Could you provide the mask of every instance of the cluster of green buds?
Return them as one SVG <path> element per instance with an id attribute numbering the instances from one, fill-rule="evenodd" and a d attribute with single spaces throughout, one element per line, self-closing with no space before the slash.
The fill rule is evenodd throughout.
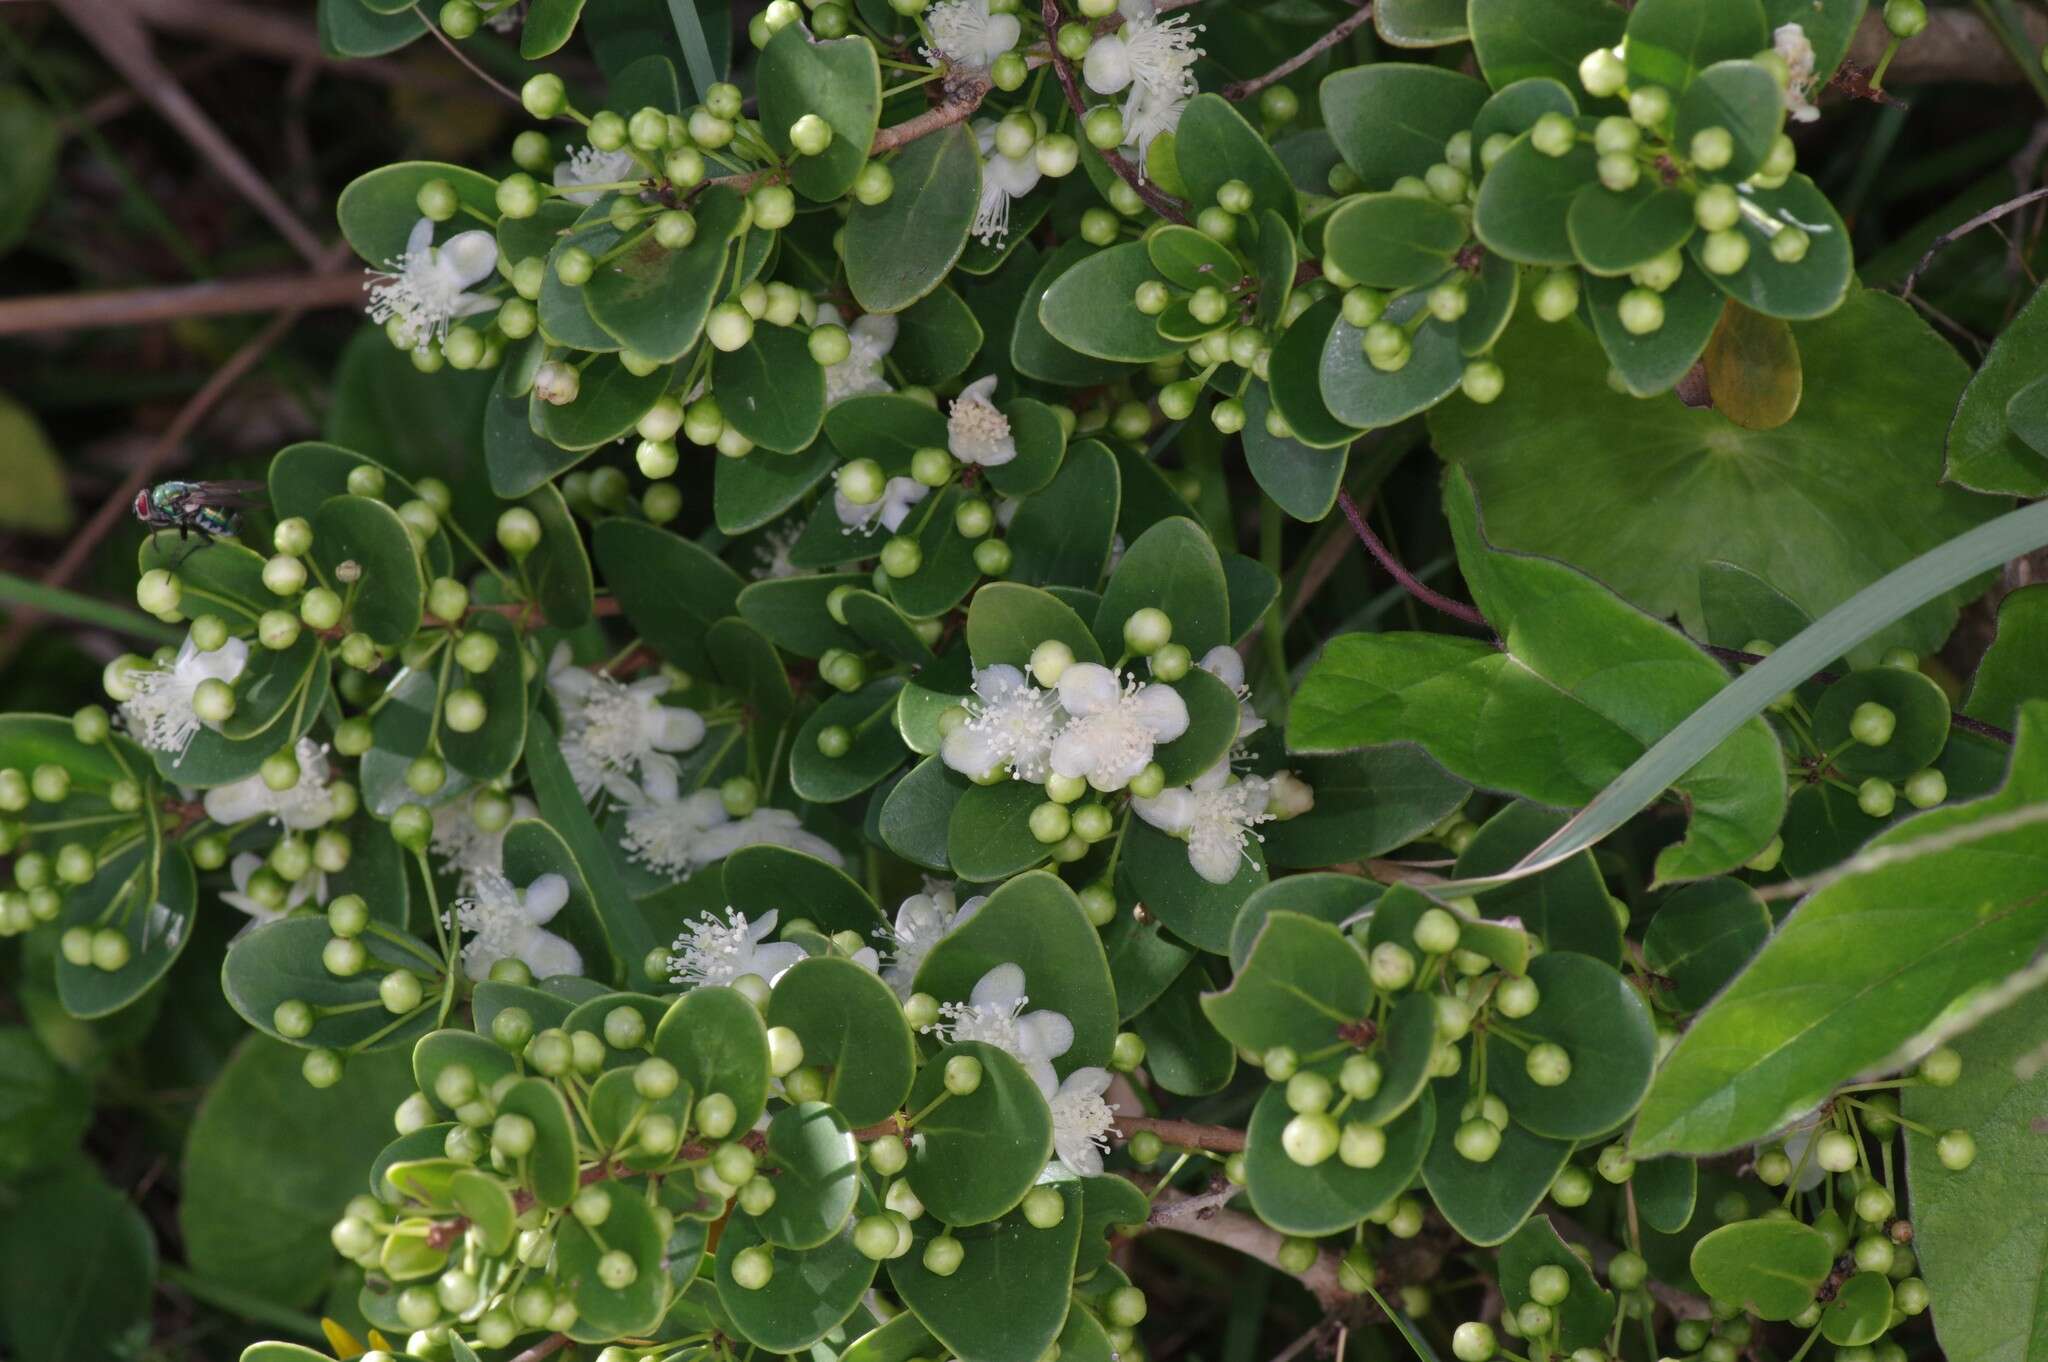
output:
<path id="1" fill-rule="evenodd" d="M 12 887 L 0 891 L 0 937 L 16 936 L 59 918 L 67 891 L 92 882 L 107 855 L 119 848 L 106 845 L 103 834 L 132 825 L 144 805 L 145 787 L 134 775 L 122 774 L 109 779 L 78 778 L 67 765 L 52 761 L 24 770 L 11 767 L 0 770 L 0 855 L 11 856 Z M 74 964 L 110 971 L 124 967 L 132 954 L 128 935 L 112 926 L 76 926 L 67 929 L 61 940 L 64 956 Z M 118 755 L 110 740 L 110 718 L 101 707 L 88 705 L 75 712 L 70 727 L 76 743 Z"/>

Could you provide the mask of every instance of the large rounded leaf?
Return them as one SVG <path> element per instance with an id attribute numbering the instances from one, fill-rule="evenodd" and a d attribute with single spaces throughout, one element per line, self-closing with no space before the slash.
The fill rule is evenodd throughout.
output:
<path id="1" fill-rule="evenodd" d="M 1269 1085 L 1253 1113 L 1247 1135 L 1246 1168 L 1251 1203 L 1260 1219 L 1287 1234 L 1315 1236 L 1345 1231 L 1411 1185 L 1430 1145 L 1438 1118 L 1434 1100 L 1426 1095 L 1385 1128 L 1386 1146 L 1380 1162 L 1371 1169 L 1353 1169 L 1334 1156 L 1310 1168 L 1294 1162 L 1281 1146 L 1281 1132 L 1294 1114 L 1286 1105 L 1284 1085 Z"/>
<path id="2" fill-rule="evenodd" d="M 1885 573 L 1995 514 L 1999 503 L 1942 485 L 1938 450 L 1968 372 L 1951 347 L 1895 298 L 1863 291 L 1830 318 L 1793 328 L 1806 368 L 1805 397 L 1793 419 L 1769 431 L 1744 431 L 1710 409 L 1693 409 L 1671 396 L 1640 400 L 1610 391 L 1594 344 L 1576 329 L 1520 319 L 1505 333 L 1495 354 L 1512 378 L 1500 400 L 1485 408 L 1455 398 L 1434 412 L 1430 422 L 1440 452 L 1469 471 L 1485 509 L 1488 535 L 1501 546 L 1561 557 L 1656 615 L 1675 615 L 1697 636 L 1702 628 L 1699 583 L 1702 566 L 1719 559 L 1751 570 L 1816 617 Z M 1858 650 L 1871 663 L 1885 647 L 1935 648 L 1946 636 L 1955 611 L 1954 598 L 1917 610 Z M 1657 518 L 1587 512 L 1625 504 L 1664 507 Z"/>
<path id="3" fill-rule="evenodd" d="M 738 1285 L 732 1278 L 732 1262 L 741 1250 L 766 1243 L 759 1226 L 752 1217 L 736 1211 L 727 1223 L 719 1240 L 714 1272 L 718 1298 L 740 1335 L 771 1353 L 801 1353 L 833 1330 L 857 1308 L 879 1265 L 855 1249 L 850 1232 L 841 1233 L 809 1250 L 772 1249 L 774 1272 L 768 1283 L 753 1291 Z M 871 1199 L 863 1205 L 863 1214 L 874 1209 Z"/>
<path id="4" fill-rule="evenodd" d="M 979 1225 L 1012 1211 L 1036 1182 L 1054 1153 L 1051 1110 L 1030 1075 L 1008 1054 L 982 1042 L 964 1042 L 941 1051 L 926 1064 L 912 1090 L 909 1105 L 919 1111 L 943 1095 L 946 1063 L 955 1056 L 971 1056 L 982 1065 L 981 1083 L 970 1094 L 949 1096 L 919 1122 L 906 1178 L 930 1214 L 948 1226 Z"/>
<path id="5" fill-rule="evenodd" d="M 1764 1320 L 1787 1320 L 1805 1308 L 1833 1267 L 1834 1255 L 1825 1234 L 1799 1221 L 1756 1219 L 1726 1224 L 1706 1235 L 1692 1248 L 1690 1270 L 1703 1289 L 1717 1299 L 1739 1302 Z"/>
<path id="6" fill-rule="evenodd" d="M 612 1179 L 592 1184 L 608 1199 L 611 1208 L 602 1221 L 601 1240 L 574 1216 L 561 1217 L 556 1235 L 555 1275 L 570 1291 L 579 1315 L 571 1336 L 590 1343 L 649 1332 L 659 1321 L 666 1301 L 667 1280 L 661 1266 L 665 1240 L 641 1189 Z M 598 1278 L 598 1258 L 612 1250 L 627 1253 L 638 1270 L 633 1281 L 623 1289 L 613 1289 Z"/>
<path id="7" fill-rule="evenodd" d="M 1423 1165 L 1423 1181 L 1441 1213 L 1455 1230 L 1476 1245 L 1493 1245 L 1504 1241 L 1522 1225 L 1571 1156 L 1572 1143 L 1537 1136 L 1511 1120 L 1493 1157 L 1485 1163 L 1474 1163 L 1457 1150 L 1453 1141 L 1469 1096 L 1470 1057 L 1459 1074 L 1435 1080 L 1431 1086 L 1438 1114 L 1434 1135 Z"/>
<path id="8" fill-rule="evenodd" d="M 824 1069 L 827 1097 L 853 1126 L 872 1125 L 894 1113 L 910 1090 L 916 1065 L 914 1040 L 894 992 L 873 973 L 848 959 L 818 956 L 798 963 L 777 981 L 767 1013 L 769 1024 L 791 1028 L 803 1043 L 804 1063 Z"/>
<path id="9" fill-rule="evenodd" d="M 736 1129 L 750 1129 L 766 1106 L 769 1059 L 765 1027 L 758 1010 L 743 995 L 725 987 L 698 987 L 678 998 L 655 1031 L 654 1053 L 674 1064 L 700 1097 L 722 1092 L 736 1104 Z"/>
<path id="10" fill-rule="evenodd" d="M 1070 1293 L 1083 1221 L 1082 1183 L 1068 1180 L 1048 1184 L 1062 1195 L 1065 1211 L 1059 1223 L 1046 1230 L 1034 1227 L 1020 1215 L 963 1230 L 949 1229 L 965 1249 L 959 1268 L 949 1277 L 937 1277 L 922 1267 L 923 1247 L 935 1232 L 929 1221 L 917 1222 L 917 1241 L 906 1254 L 890 1261 L 890 1280 L 905 1303 L 931 1333 L 955 1355 L 983 1362 L 1036 1362 L 1058 1338 L 1068 1314 Z"/>
<path id="11" fill-rule="evenodd" d="M 754 1220 L 764 1240 L 780 1248 L 809 1249 L 823 1244 L 845 1227 L 859 1192 L 859 1149 L 845 1116 L 826 1103 L 811 1102 L 783 1108 L 770 1123 L 766 1137 L 765 1156 L 777 1195 L 773 1205 Z"/>
<path id="12" fill-rule="evenodd" d="M 1501 1045 L 1492 1047 L 1489 1077 L 1507 1103 L 1515 1123 L 1560 1140 L 1588 1138 L 1616 1128 L 1635 1110 L 1648 1088 L 1658 1049 L 1647 1005 L 1635 988 L 1610 966 L 1592 958 L 1568 952 L 1547 952 L 1529 963 L 1528 976 L 1538 985 L 1542 999 L 1534 1012 L 1513 1024 L 1520 1034 L 1560 1045 L 1571 1059 L 1570 1074 L 1563 1084 L 1546 1087 L 1532 1081 L 1519 1057 Z"/>

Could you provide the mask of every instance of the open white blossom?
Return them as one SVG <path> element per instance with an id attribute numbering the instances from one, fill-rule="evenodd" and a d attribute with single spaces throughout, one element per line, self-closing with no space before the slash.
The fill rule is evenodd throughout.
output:
<path id="1" fill-rule="evenodd" d="M 800 569 L 790 560 L 790 552 L 802 535 L 802 525 L 796 521 L 769 530 L 754 550 L 756 567 L 752 574 L 754 580 L 777 580 L 799 575 Z"/>
<path id="2" fill-rule="evenodd" d="M 285 901 L 277 908 L 268 907 L 249 892 L 249 884 L 254 873 L 264 865 L 264 857 L 254 852 L 242 852 L 228 864 L 233 889 L 219 891 L 220 901 L 247 915 L 250 920 L 243 931 L 282 919 L 292 910 L 312 897 L 316 884 L 316 876 L 310 873 L 288 887 Z"/>
<path id="3" fill-rule="evenodd" d="M 1229 883 L 1238 872 L 1247 839 L 1259 837 L 1252 828 L 1271 819 L 1267 806 L 1271 792 L 1268 780 L 1254 775 L 1233 782 L 1227 761 L 1216 764 L 1187 786 L 1168 788 L 1152 799 L 1133 798 L 1132 809 L 1147 823 L 1172 836 L 1187 840 L 1189 863 L 1203 879 L 1216 884 Z"/>
<path id="4" fill-rule="evenodd" d="M 1103 1154 L 1109 1149 L 1109 1136 L 1115 1134 L 1113 1112 L 1103 1097 L 1112 1079 L 1108 1069 L 1090 1066 L 1076 1069 L 1069 1073 L 1049 1099 L 1054 1131 L 1054 1146 L 1057 1162 L 1079 1178 L 1099 1177 L 1103 1170 Z"/>
<path id="5" fill-rule="evenodd" d="M 1072 718 L 1052 743 L 1049 760 L 1053 771 L 1068 778 L 1085 777 L 1094 788 L 1106 792 L 1122 789 L 1152 761 L 1155 746 L 1178 738 L 1188 727 L 1189 715 L 1181 696 L 1164 683 L 1123 682 L 1116 672 L 1098 663 L 1077 663 L 1066 668 L 1057 685 L 1061 705 Z"/>
<path id="6" fill-rule="evenodd" d="M 947 0 L 928 9 L 923 17 L 933 45 L 922 50 L 926 59 L 973 73 L 985 73 L 995 59 L 1016 46 L 1022 35 L 1021 23 L 1014 14 L 992 14 L 989 0 Z"/>
<path id="7" fill-rule="evenodd" d="M 867 532 L 878 519 L 884 528 L 893 533 L 901 527 L 913 507 L 924 500 L 931 489 L 909 477 L 890 477 L 885 484 L 883 495 L 873 503 L 863 505 L 853 502 L 840 492 L 834 492 L 835 511 L 847 534 Z"/>
<path id="8" fill-rule="evenodd" d="M 589 146 L 576 147 L 567 160 L 556 163 L 553 173 L 553 181 L 557 188 L 567 190 L 561 197 L 578 204 L 589 204 L 598 201 L 604 191 L 573 189 L 580 185 L 614 184 L 636 177 L 637 163 L 630 151 L 623 149 L 611 152 L 603 152 Z"/>
<path id="9" fill-rule="evenodd" d="M 523 795 L 512 796 L 513 813 L 504 826 L 493 832 L 482 829 L 472 815 L 469 800 L 454 800 L 435 808 L 430 845 L 441 870 L 456 877 L 458 894 L 472 894 L 482 873 L 502 874 L 505 833 L 512 822 L 537 818 L 540 812 L 534 801 Z"/>
<path id="10" fill-rule="evenodd" d="M 947 425 L 949 450 L 960 462 L 987 467 L 1000 466 L 1013 460 L 1018 452 L 1008 419 L 991 401 L 998 377 L 991 373 L 967 385 L 950 405 Z"/>
<path id="11" fill-rule="evenodd" d="M 745 914 L 728 907 L 724 920 L 707 912 L 685 928 L 672 945 L 671 980 L 686 987 L 725 986 L 750 973 L 772 984 L 781 974 L 807 957 L 803 948 L 795 943 L 769 941 L 780 915 L 774 909 L 751 921 Z"/>
<path id="12" fill-rule="evenodd" d="M 1134 84 L 1123 110 L 1125 145 L 1134 149 L 1137 168 L 1142 180 L 1146 156 L 1153 141 L 1162 134 L 1175 132 L 1188 101 L 1186 95 L 1155 91 L 1142 84 Z"/>
<path id="13" fill-rule="evenodd" d="M 1185 14 L 1162 21 L 1150 16 L 1131 19 L 1117 33 L 1096 38 L 1083 61 L 1083 77 L 1088 86 L 1098 94 L 1115 94 L 1135 85 L 1156 96 L 1185 99 L 1198 88 L 1190 69 L 1203 50 L 1193 44 L 1201 26 L 1189 26 Z"/>
<path id="14" fill-rule="evenodd" d="M 950 768 L 973 779 L 983 779 L 1006 767 L 1015 778 L 1041 784 L 1051 773 L 1053 745 L 1067 719 L 1055 692 L 1036 688 L 1021 669 L 1006 663 L 973 670 L 973 696 L 964 703 L 970 718 L 943 738 L 941 746 L 941 759 Z"/>
<path id="15" fill-rule="evenodd" d="M 193 698 L 200 683 L 213 678 L 232 684 L 245 669 L 250 647 L 244 639 L 230 637 L 221 647 L 210 652 L 198 650 L 188 635 L 169 667 L 127 671 L 126 678 L 134 693 L 120 707 L 129 735 L 146 749 L 183 754 L 203 724 L 194 711 Z"/>
<path id="16" fill-rule="evenodd" d="M 899 321 L 895 315 L 867 313 L 850 324 L 843 322 L 843 315 L 832 303 L 820 303 L 817 310 L 816 325 L 841 325 L 846 329 L 850 345 L 847 358 L 825 368 L 827 407 L 851 397 L 891 392 L 892 388 L 884 376 L 884 360 L 894 347 L 899 334 Z"/>
<path id="17" fill-rule="evenodd" d="M 1265 727 L 1265 722 L 1251 707 L 1242 656 L 1229 645 L 1217 645 L 1204 654 L 1198 664 L 1200 668 L 1220 680 L 1234 692 L 1239 702 L 1239 724 L 1235 743 L 1241 744 Z"/>
<path id="18" fill-rule="evenodd" d="M 294 750 L 300 773 L 296 783 L 284 791 L 271 790 L 259 774 L 207 790 L 202 798 L 205 812 L 217 825 L 232 826 L 256 819 L 272 819 L 295 832 L 320 828 L 332 819 L 336 808 L 327 786 L 331 776 L 324 746 L 302 736 Z"/>
<path id="19" fill-rule="evenodd" d="M 543 874 L 520 891 L 501 872 L 485 871 L 476 875 L 473 895 L 457 901 L 454 908 L 454 924 L 473 935 L 461 950 L 465 973 L 473 982 L 486 979 L 493 963 L 513 957 L 523 962 L 536 978 L 582 974 L 581 954 L 570 941 L 544 928 L 568 902 L 569 884 L 561 874 Z"/>
<path id="20" fill-rule="evenodd" d="M 424 352 L 430 342 L 444 339 L 453 320 L 496 309 L 497 300 L 467 290 L 490 277 L 496 267 L 498 250 L 494 234 L 482 228 L 459 233 L 437 248 L 432 243 L 434 223 L 423 216 L 411 231 L 405 251 L 382 271 L 370 271 L 368 313 L 372 320 L 382 325 L 396 318 L 416 350 Z"/>
<path id="21" fill-rule="evenodd" d="M 986 896 L 973 896 L 963 904 L 956 904 L 956 886 L 928 881 L 924 892 L 906 898 L 899 906 L 893 924 L 878 933 L 890 948 L 889 960 L 880 975 L 901 998 L 907 999 L 913 991 L 913 980 L 924 958 L 946 934 L 972 917 L 986 901 Z"/>
<path id="22" fill-rule="evenodd" d="M 547 682 L 562 710 L 561 752 L 586 801 L 603 789 L 622 801 L 638 798 L 642 785 L 649 793 L 674 795 L 678 768 L 671 753 L 690 751 L 702 741 L 707 727 L 696 711 L 660 703 L 671 683 L 658 675 L 629 684 L 573 666 L 565 643 L 551 657 Z"/>
<path id="23" fill-rule="evenodd" d="M 1007 1052 L 1026 1069 L 1043 1095 L 1050 1101 L 1059 1087 L 1052 1061 L 1070 1049 L 1074 1038 L 1073 1026 L 1065 1015 L 1047 1010 L 1023 1013 L 1028 1000 L 1024 970 L 1013 962 L 994 966 L 973 986 L 968 1003 L 950 1002 L 941 1006 L 941 1019 L 932 1027 L 948 1045 L 973 1040 Z"/>
<path id="24" fill-rule="evenodd" d="M 1813 101 L 1818 89 L 1815 51 L 1801 24 L 1793 22 L 1780 25 L 1773 33 L 1773 50 L 1785 62 L 1790 74 L 1784 97 L 1788 117 L 1797 122 L 1811 122 L 1819 119 L 1820 111 Z"/>
<path id="25" fill-rule="evenodd" d="M 985 245 L 994 244 L 1007 236 L 1011 202 L 1036 188 L 1042 177 L 1034 156 L 1012 158 L 995 149 L 995 124 L 991 119 L 976 120 L 974 129 L 983 159 L 981 196 L 972 232 Z"/>
<path id="26" fill-rule="evenodd" d="M 780 809 L 760 808 L 737 820 L 731 817 L 716 791 L 701 790 L 685 795 L 672 789 L 639 791 L 624 803 L 625 815 L 621 843 L 629 858 L 651 870 L 681 878 L 748 845 L 768 843 L 804 852 L 837 866 L 844 861 L 832 844 L 803 828 L 795 814 Z"/>

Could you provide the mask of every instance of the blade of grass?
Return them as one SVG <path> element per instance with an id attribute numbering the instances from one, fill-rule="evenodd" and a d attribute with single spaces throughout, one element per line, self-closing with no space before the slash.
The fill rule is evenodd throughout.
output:
<path id="1" fill-rule="evenodd" d="M 1953 539 L 1886 575 L 1814 622 L 1766 658 L 1735 679 L 1653 745 L 1557 832 L 1500 875 L 1432 885 L 1433 896 L 1463 895 L 1518 880 L 1558 864 L 1595 845 L 1648 806 L 1743 723 L 1763 711 L 1768 704 L 1901 617 L 2011 559 L 2048 544 L 2048 502 L 2040 502 L 2006 514 Z"/>
<path id="2" fill-rule="evenodd" d="M 153 643 L 177 643 L 183 635 L 181 631 L 134 610 L 66 589 L 48 586 L 10 574 L 0 573 L 0 605 L 27 606 L 46 615 L 68 618 L 83 623 L 109 629 Z"/>
<path id="3" fill-rule="evenodd" d="M 695 0 L 667 0 L 697 98 L 702 100 L 718 77 Z"/>

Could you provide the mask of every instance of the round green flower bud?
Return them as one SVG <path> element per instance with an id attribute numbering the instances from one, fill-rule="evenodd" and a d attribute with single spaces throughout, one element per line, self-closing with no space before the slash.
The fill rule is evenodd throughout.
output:
<path id="1" fill-rule="evenodd" d="M 1114 919 L 1117 907 L 1114 892 L 1105 884 L 1098 882 L 1083 888 L 1078 894 L 1085 914 L 1092 925 L 1099 927 L 1107 926 Z"/>
<path id="2" fill-rule="evenodd" d="M 1452 1351 L 1459 1362 L 1487 1362 L 1496 1354 L 1497 1346 L 1495 1335 L 1491 1327 L 1481 1321 L 1466 1321 L 1457 1327 L 1452 1336 Z"/>
<path id="3" fill-rule="evenodd" d="M 743 1290 L 756 1291 L 766 1286 L 773 1277 L 775 1264 L 768 1246 L 756 1244 L 736 1253 L 729 1269 L 734 1283 Z"/>
<path id="4" fill-rule="evenodd" d="M 1516 1327 L 1525 1338 L 1540 1338 L 1549 1333 L 1555 1324 L 1555 1316 L 1551 1308 L 1533 1300 L 1523 1303 L 1515 1312 Z"/>
<path id="5" fill-rule="evenodd" d="M 1562 1303 L 1569 1295 L 1571 1282 L 1569 1275 L 1563 1267 L 1555 1264 L 1543 1264 L 1532 1270 L 1528 1279 L 1527 1288 L 1529 1296 L 1542 1305 L 1554 1307 Z"/>
<path id="6" fill-rule="evenodd" d="M 928 1241 L 920 1260 L 925 1270 L 939 1277 L 949 1277 L 957 1271 L 964 1259 L 964 1248 L 960 1241 L 947 1234 L 941 1234 Z"/>
<path id="7" fill-rule="evenodd" d="M 1025 1195 L 1021 1208 L 1027 1222 L 1037 1229 L 1050 1229 L 1060 1224 L 1065 1216 L 1065 1200 L 1056 1189 L 1048 1186 L 1038 1186 Z"/>
<path id="8" fill-rule="evenodd" d="M 1551 1186 L 1550 1195 L 1557 1204 L 1568 1209 L 1583 1206 L 1590 1197 L 1592 1190 L 1592 1180 L 1584 1169 L 1574 1165 L 1569 1165 L 1560 1171 Z"/>
<path id="9" fill-rule="evenodd" d="M 1502 394 L 1505 384 L 1505 375 L 1501 365 L 1490 360 L 1477 360 L 1467 363 L 1463 370 L 1460 382 L 1461 391 L 1469 400 L 1482 405 L 1490 404 Z"/>
<path id="10" fill-rule="evenodd" d="M 1384 1130 L 1358 1121 L 1343 1124 L 1337 1152 L 1340 1162 L 1353 1169 L 1369 1169 L 1379 1166 L 1385 1155 L 1387 1142 Z"/>
<path id="11" fill-rule="evenodd" d="M 1285 1100 L 1289 1108 L 1298 1114 L 1318 1113 L 1327 1109 L 1334 1096 L 1333 1086 L 1327 1077 L 1310 1070 L 1298 1070 L 1286 1081 Z"/>
<path id="12" fill-rule="evenodd" d="M 1325 1112 L 1296 1114 L 1282 1129 L 1281 1142 L 1283 1150 L 1291 1161 L 1303 1167 L 1313 1167 L 1329 1159 L 1337 1150 L 1341 1137 L 1337 1122 Z"/>
<path id="13" fill-rule="evenodd" d="M 1013 552 L 1005 542 L 991 538 L 976 544 L 973 553 L 973 561 L 977 570 L 985 576 L 1000 577 L 1007 573 L 1013 560 Z"/>
<path id="14" fill-rule="evenodd" d="M 1889 743 L 1896 730 L 1896 714 L 1882 704 L 1867 701 L 1860 704 L 1853 711 L 1849 727 L 1851 736 L 1856 742 L 1873 747 L 1882 747 Z"/>
<path id="15" fill-rule="evenodd" d="M 1944 1132 L 1936 1139 L 1936 1155 L 1943 1167 L 1953 1172 L 1965 1171 L 1973 1162 L 1976 1156 L 1976 1146 L 1973 1138 L 1967 1130 L 1956 1128 Z"/>
<path id="16" fill-rule="evenodd" d="M 885 202 L 893 195 L 893 174 L 886 165 L 873 161 L 864 165 L 855 180 L 852 190 L 853 197 L 862 205 L 875 206 Z"/>
<path id="17" fill-rule="evenodd" d="M 1560 157 L 1569 152 L 1576 143 L 1577 132 L 1569 116 L 1553 111 L 1542 115 L 1530 130 L 1530 140 L 1536 150 L 1547 156 Z"/>
<path id="18" fill-rule="evenodd" d="M 330 1088 L 341 1079 L 343 1069 L 343 1060 L 340 1054 L 330 1049 L 316 1049 L 308 1052 L 301 1063 L 302 1076 L 309 1086 L 319 1089 Z"/>
<path id="19" fill-rule="evenodd" d="M 957 1096 L 968 1096 L 979 1088 L 982 1078 L 982 1065 L 977 1057 L 962 1054 L 953 1056 L 947 1060 L 943 1074 L 944 1085 L 948 1093 Z"/>
<path id="20" fill-rule="evenodd" d="M 418 976 L 406 970 L 393 970 L 379 980 L 379 998 L 385 1010 L 395 1015 L 402 1015 L 410 1012 L 419 1006 L 422 1000 L 423 990 Z M 339 940 L 353 940 L 349 938 L 335 938 Z"/>
<path id="21" fill-rule="evenodd" d="M 1857 801 L 1860 809 L 1870 817 L 1880 819 L 1889 817 L 1895 809 L 1897 792 L 1889 782 L 1880 777 L 1873 776 L 1863 781 L 1857 788 Z"/>
<path id="22" fill-rule="evenodd" d="M 1950 1047 L 1943 1046 L 1930 1051 L 1920 1062 L 1916 1072 L 1923 1081 L 1932 1086 L 1945 1088 L 1954 1085 L 1961 1076 L 1963 1062 L 1959 1053 Z"/>
<path id="23" fill-rule="evenodd" d="M 322 951 L 322 963 L 328 973 L 343 978 L 352 977 L 363 969 L 367 960 L 366 952 L 360 942 L 353 938 L 334 937 L 327 942 Z"/>
<path id="24" fill-rule="evenodd" d="M 1475 1117 L 1462 1123 L 1455 1132 L 1453 1142 L 1458 1153 L 1470 1162 L 1483 1163 L 1490 1161 L 1498 1151 L 1503 1132 L 1482 1117 Z"/>
<path id="25" fill-rule="evenodd" d="M 1369 974 L 1374 987 L 1384 992 L 1396 992 L 1407 988 L 1415 978 L 1417 967 L 1414 955 L 1397 942 L 1382 942 L 1374 947 L 1369 958 Z"/>
<path id="26" fill-rule="evenodd" d="M 1886 0 L 1883 11 L 1884 22 L 1890 33 L 1901 40 L 1912 38 L 1924 31 L 1928 23 L 1928 14 L 1923 0 Z"/>
<path id="27" fill-rule="evenodd" d="M 1661 329 L 1665 319 L 1665 310 L 1662 298 L 1653 289 L 1638 287 L 1629 290 L 1622 295 L 1617 304 L 1618 317 L 1624 330 L 1632 335 L 1639 336 L 1651 334 Z"/>
<path id="28" fill-rule="evenodd" d="M 1735 149 L 1734 138 L 1727 128 L 1716 125 L 1699 130 L 1692 136 L 1688 149 L 1691 160 L 1697 168 L 1711 172 L 1723 169 L 1732 160 Z"/>
<path id="29" fill-rule="evenodd" d="M 854 1247 L 864 1256 L 876 1262 L 893 1257 L 898 1237 L 895 1221 L 887 1213 L 862 1217 L 855 1225 L 853 1235 Z"/>
<path id="30" fill-rule="evenodd" d="M 1729 275 L 1741 270 L 1748 262 L 1751 248 L 1748 237 L 1740 231 L 1734 229 L 1708 233 L 1704 239 L 1701 252 L 1701 263 L 1708 272 L 1717 275 Z"/>
<path id="31" fill-rule="evenodd" d="M 1530 1048 L 1525 1057 L 1525 1071 L 1532 1082 L 1543 1087 L 1558 1087 L 1569 1079 L 1573 1067 L 1568 1053 L 1554 1042 L 1541 1042 Z"/>
<path id="32" fill-rule="evenodd" d="M 1602 1148 L 1596 1160 L 1596 1170 L 1603 1179 L 1618 1185 L 1631 1180 L 1634 1170 L 1634 1160 L 1627 1155 L 1624 1145 L 1612 1144 Z"/>

